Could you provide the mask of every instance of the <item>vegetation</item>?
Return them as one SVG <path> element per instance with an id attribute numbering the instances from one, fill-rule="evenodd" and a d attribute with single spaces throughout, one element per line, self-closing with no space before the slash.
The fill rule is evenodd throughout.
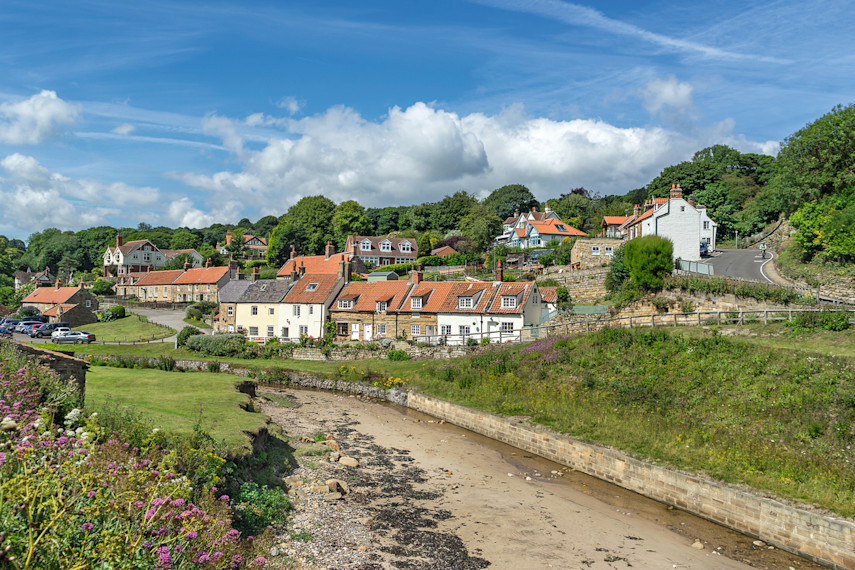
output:
<path id="1" fill-rule="evenodd" d="M 105 322 L 91 323 L 77 328 L 74 330 L 84 330 L 95 335 L 99 342 L 135 342 L 160 339 L 171 336 L 176 331 L 164 326 L 149 322 L 143 316 L 131 314 L 126 317 Z"/>
<path id="2" fill-rule="evenodd" d="M 198 329 L 192 326 L 185 326 L 179 333 L 177 336 L 177 342 L 178 346 L 185 346 L 187 342 L 191 337 L 204 334 Z"/>

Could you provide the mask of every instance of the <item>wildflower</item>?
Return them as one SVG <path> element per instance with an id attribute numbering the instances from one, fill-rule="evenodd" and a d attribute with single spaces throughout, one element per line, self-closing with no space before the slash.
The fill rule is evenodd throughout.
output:
<path id="1" fill-rule="evenodd" d="M 80 528 L 85 531 L 87 531 L 87 532 L 92 530 L 94 526 L 92 523 L 88 522 L 82 524 Z"/>

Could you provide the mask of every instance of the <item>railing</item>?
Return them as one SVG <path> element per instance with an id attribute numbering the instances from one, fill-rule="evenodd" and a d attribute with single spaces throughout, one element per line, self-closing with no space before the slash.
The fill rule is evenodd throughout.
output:
<path id="1" fill-rule="evenodd" d="M 675 269 L 678 271 L 684 271 L 692 274 L 705 275 L 714 275 L 714 269 L 711 264 L 695 261 L 684 260 L 678 258 L 675 262 Z"/>

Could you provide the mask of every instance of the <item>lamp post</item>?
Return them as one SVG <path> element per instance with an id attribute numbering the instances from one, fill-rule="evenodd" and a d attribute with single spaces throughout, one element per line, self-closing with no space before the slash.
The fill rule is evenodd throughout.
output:
<path id="1" fill-rule="evenodd" d="M 738 230 L 736 230 L 735 233 L 735 239 L 736 249 L 738 249 Z"/>

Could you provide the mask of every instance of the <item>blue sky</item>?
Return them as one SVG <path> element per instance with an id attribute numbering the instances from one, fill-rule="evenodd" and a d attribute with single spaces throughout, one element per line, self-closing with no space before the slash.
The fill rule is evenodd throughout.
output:
<path id="1" fill-rule="evenodd" d="M 647 183 L 663 169 L 712 144 L 727 144 L 742 151 L 775 154 L 782 139 L 841 104 L 852 103 L 855 51 L 851 5 L 845 1 L 709 2 L 602 2 L 583 4 L 556 0 L 231 2 L 67 2 L 6 0 L 0 22 L 0 234 L 23 239 L 47 227 L 76 230 L 95 225 L 136 226 L 139 222 L 196 227 L 281 214 L 304 195 L 324 194 L 336 202 L 354 198 L 366 207 L 423 203 L 463 189 L 481 197 L 504 184 L 525 183 L 542 201 L 580 185 L 602 194 L 622 194 Z"/>

